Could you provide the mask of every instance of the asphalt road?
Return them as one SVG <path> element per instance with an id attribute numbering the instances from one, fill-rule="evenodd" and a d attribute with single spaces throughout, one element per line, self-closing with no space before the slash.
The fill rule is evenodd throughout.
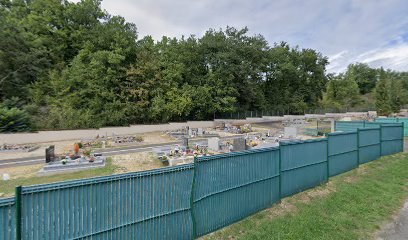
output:
<path id="1" fill-rule="evenodd" d="M 95 152 L 104 154 L 102 156 L 112 156 L 117 155 L 134 153 L 141 152 L 148 152 L 152 150 L 157 147 L 164 147 L 173 146 L 176 144 L 181 144 L 181 141 L 175 141 L 173 142 L 162 143 L 156 144 L 148 144 L 140 146 L 126 146 L 118 148 L 96 149 Z M 0 169 L 15 166 L 28 165 L 32 165 L 46 162 L 45 161 L 45 156 L 41 156 L 37 157 L 30 157 L 18 158 L 14 159 L 0 160 Z M 207 140 L 203 139 L 192 139 L 188 141 L 193 144 L 205 144 Z M 223 137 L 220 139 L 232 139 L 241 136 L 236 136 L 234 137 Z"/>

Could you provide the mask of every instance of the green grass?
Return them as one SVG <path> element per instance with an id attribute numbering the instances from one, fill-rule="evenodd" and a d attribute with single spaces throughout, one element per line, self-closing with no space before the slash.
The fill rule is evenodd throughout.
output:
<path id="1" fill-rule="evenodd" d="M 6 181 L 0 181 L 0 193 L 4 193 L 6 197 L 7 196 L 14 195 L 16 185 L 17 186 L 27 186 L 37 184 L 41 184 L 68 180 L 77 179 L 87 178 L 91 177 L 108 175 L 113 174 L 116 167 L 112 163 L 112 158 L 107 158 L 105 167 L 91 169 L 68 173 L 46 176 L 37 176 L 24 178 L 19 178 Z"/>
<path id="2" fill-rule="evenodd" d="M 383 223 L 391 220 L 392 216 L 402 207 L 403 203 L 408 197 L 408 154 L 401 153 L 383 158 L 361 166 L 354 170 L 330 179 L 330 183 L 285 199 L 279 204 L 214 233 L 203 237 L 207 239 L 371 239 Z"/>

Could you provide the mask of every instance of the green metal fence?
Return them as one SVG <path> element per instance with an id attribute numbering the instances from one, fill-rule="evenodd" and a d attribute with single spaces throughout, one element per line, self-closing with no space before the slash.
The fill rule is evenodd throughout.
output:
<path id="1" fill-rule="evenodd" d="M 359 139 L 358 143 L 359 155 L 359 163 L 362 164 L 376 159 L 380 157 L 381 155 L 381 128 L 379 127 L 375 127 L 377 128 L 372 128 L 358 129 L 358 133 Z"/>
<path id="2" fill-rule="evenodd" d="M 193 164 L 182 166 L 143 172 L 117 175 L 51 184 L 23 187 L 21 193 L 21 233 L 22 239 L 147 239 L 160 239 L 164 236 L 168 239 L 192 239 L 192 222 L 190 208 L 190 198 L 193 175 Z"/>
<path id="3" fill-rule="evenodd" d="M 229 225 L 254 213 L 270 206 L 283 198 L 324 183 L 330 177 L 350 170 L 382 156 L 403 151 L 403 123 L 389 124 L 376 123 L 377 127 L 359 128 L 355 131 L 332 133 L 323 139 L 289 142 L 282 142 L 279 147 L 260 149 L 196 158 L 193 164 L 189 164 L 155 170 L 25 187 L 16 187 L 16 198 L 0 199 L 0 240 L 19 239 L 193 239 Z"/>
<path id="4" fill-rule="evenodd" d="M 340 131 L 347 132 L 358 131 L 358 129 L 362 130 L 366 128 L 380 128 L 380 132 L 379 134 L 381 143 L 380 152 L 381 156 L 403 151 L 403 143 L 404 139 L 405 127 L 406 126 L 403 122 L 399 123 L 390 123 L 391 119 L 385 119 L 384 122 L 352 121 L 335 121 L 335 131 Z M 366 155 L 373 155 L 372 157 L 368 156 L 367 159 L 374 159 L 377 155 L 377 151 L 373 152 L 369 152 L 368 147 L 361 151 Z M 370 133 L 374 134 L 371 139 L 366 141 L 376 141 L 378 133 Z M 363 145 L 366 143 L 362 143 Z"/>
<path id="5" fill-rule="evenodd" d="M 267 148 L 219 155 L 207 157 L 200 157 L 196 159 L 194 187 L 193 192 L 193 214 L 195 218 L 195 236 L 201 236 L 233 223 L 263 209 L 268 207 L 280 199 L 279 192 L 279 148 Z"/>
<path id="6" fill-rule="evenodd" d="M 408 136 L 408 118 L 377 118 L 376 117 L 375 122 L 384 123 L 404 123 L 404 136 Z"/>
<path id="7" fill-rule="evenodd" d="M 404 138 L 403 133 L 403 124 L 401 123 L 395 123 L 397 124 L 392 124 L 382 125 L 380 129 L 381 129 L 381 155 L 383 156 L 392 154 L 403 151 Z"/>
<path id="8" fill-rule="evenodd" d="M 359 163 L 359 152 L 358 139 L 359 137 L 358 132 L 340 132 L 336 133 L 332 133 L 328 134 L 328 158 L 329 176 L 334 176 L 358 167 Z"/>
<path id="9" fill-rule="evenodd" d="M 280 146 L 281 156 L 281 197 L 289 196 L 320 184 L 326 182 L 328 178 L 327 173 L 327 138 L 322 139 L 292 142 L 281 142 Z"/>
<path id="10" fill-rule="evenodd" d="M 337 131 L 348 132 L 353 131 L 357 131 L 358 128 L 365 128 L 366 126 L 366 121 L 335 121 L 334 124 L 334 130 Z"/>
<path id="11" fill-rule="evenodd" d="M 0 239 L 5 240 L 10 239 L 14 239 L 16 238 L 15 233 L 16 235 L 16 221 L 15 223 L 16 218 L 15 199 L 13 198 L 3 198 L 5 199 L 0 199 Z"/>

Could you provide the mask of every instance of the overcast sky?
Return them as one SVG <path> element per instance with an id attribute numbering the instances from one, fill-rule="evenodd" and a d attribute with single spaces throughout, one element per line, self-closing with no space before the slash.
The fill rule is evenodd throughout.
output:
<path id="1" fill-rule="evenodd" d="M 126 20 L 136 24 L 140 37 L 151 34 L 157 41 L 164 35 L 172 37 L 188 36 L 192 34 L 200 36 L 210 28 L 219 29 L 228 26 L 239 28 L 248 26 L 252 34 L 261 34 L 271 43 L 285 41 L 293 45 L 298 45 L 302 48 L 314 48 L 329 57 L 330 63 L 328 67 L 329 72 L 342 72 L 348 64 L 357 61 L 367 63 L 373 67 L 381 66 L 397 70 L 408 71 L 408 0 L 283 0 L 119 0 L 103 0 L 102 5 L 110 14 L 123 16 Z"/>

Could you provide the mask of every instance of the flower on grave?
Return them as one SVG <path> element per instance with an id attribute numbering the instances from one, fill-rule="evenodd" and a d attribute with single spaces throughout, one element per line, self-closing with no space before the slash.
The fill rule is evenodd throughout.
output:
<path id="1" fill-rule="evenodd" d="M 74 150 L 75 154 L 78 154 L 80 148 L 78 143 L 75 143 L 74 146 Z"/>

